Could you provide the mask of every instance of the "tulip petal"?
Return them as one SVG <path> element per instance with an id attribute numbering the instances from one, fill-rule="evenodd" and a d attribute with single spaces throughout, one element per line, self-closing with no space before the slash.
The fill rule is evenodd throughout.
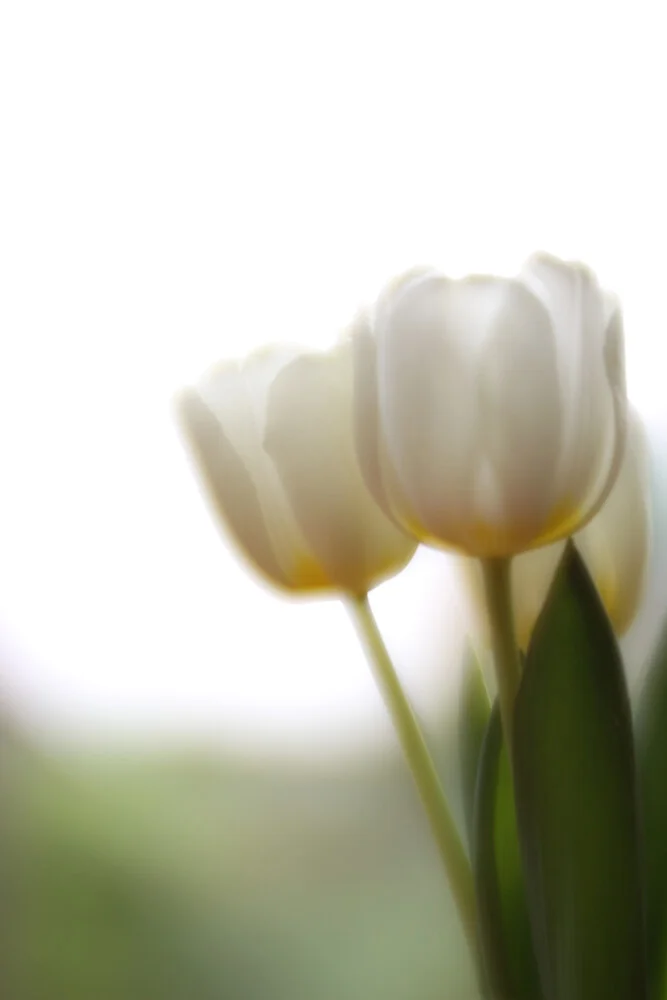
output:
<path id="1" fill-rule="evenodd" d="M 622 331 L 619 327 L 620 315 L 616 311 L 610 318 L 608 301 L 591 272 L 582 265 L 566 263 L 540 253 L 527 262 L 522 276 L 532 290 L 543 299 L 552 316 L 558 345 L 558 364 L 564 400 L 563 429 L 563 447 L 558 474 L 566 507 L 568 497 L 577 497 L 581 505 L 581 520 L 592 515 L 586 511 L 591 510 L 603 493 L 608 479 L 613 483 L 618 463 L 616 435 L 619 429 L 617 423 L 620 413 L 616 403 L 625 392 L 619 388 L 622 381 Z M 620 348 L 611 352 L 606 348 L 607 336 Z M 607 357 L 610 353 L 616 354 L 612 364 Z"/>
<path id="2" fill-rule="evenodd" d="M 484 346 L 480 364 L 480 431 L 483 453 L 490 461 L 493 475 L 487 474 L 489 482 L 495 481 L 495 503 L 489 502 L 480 512 L 493 527 L 493 506 L 499 545 L 514 549 L 523 547 L 539 534 L 550 513 L 561 446 L 562 400 L 557 368 L 556 340 L 549 317 L 543 305 L 527 288 L 518 282 L 506 282 L 501 303 L 493 320 L 493 326 Z"/>
<path id="3" fill-rule="evenodd" d="M 544 306 L 523 284 L 492 277 L 474 277 L 455 282 L 427 274 L 406 286 L 377 320 L 379 403 L 389 453 L 404 491 L 426 535 L 482 555 L 500 554 L 517 543 L 507 537 L 506 525 L 522 518 L 521 542 L 530 541 L 548 506 L 561 415 L 553 332 Z"/>
<path id="4" fill-rule="evenodd" d="M 368 316 L 361 313 L 356 319 L 350 332 L 350 342 L 352 347 L 354 380 L 353 399 L 354 436 L 357 458 L 363 479 L 370 493 L 387 516 L 392 516 L 383 479 L 380 453 L 381 447 L 378 407 L 377 374 L 377 357 L 376 344 Z"/>
<path id="5" fill-rule="evenodd" d="M 363 593 L 382 576 L 394 571 L 413 554 L 416 543 L 401 532 L 385 517 L 366 489 L 355 457 L 352 428 L 352 344 L 342 342 L 331 354 L 301 356 L 285 367 L 276 378 L 270 391 L 265 447 L 275 464 L 304 536 L 336 585 L 354 593 Z"/>
<path id="6" fill-rule="evenodd" d="M 377 375 L 377 343 L 372 331 L 368 317 L 358 318 L 351 331 L 350 341 L 352 348 L 354 379 L 353 384 L 353 426 L 356 457 L 364 482 L 372 497 L 389 520 L 399 527 L 416 522 L 415 514 L 409 506 L 387 452 L 386 442 L 380 428 Z"/>
<path id="7" fill-rule="evenodd" d="M 603 506 L 585 528 L 574 536 L 576 545 L 600 594 L 616 635 L 621 636 L 626 632 L 636 615 L 644 587 L 649 544 L 650 520 L 648 505 L 648 447 L 644 428 L 637 414 L 631 410 L 628 428 L 628 437 L 620 472 Z M 521 648 L 525 649 L 554 577 L 565 543 L 561 542 L 520 554 L 512 563 L 512 591 L 517 634 Z M 482 602 L 481 574 L 469 573 L 467 582 L 476 601 Z"/>
<path id="8" fill-rule="evenodd" d="M 185 390 L 177 401 L 179 418 L 195 457 L 210 498 L 219 515 L 228 525 L 236 541 L 258 569 L 272 580 L 287 586 L 288 580 L 276 557 L 268 534 L 256 488 L 243 462 L 231 444 L 214 414 L 194 390 Z"/>
<path id="9" fill-rule="evenodd" d="M 202 397 L 216 417 L 227 440 L 253 484 L 271 546 L 288 586 L 296 588 L 330 587 L 331 583 L 306 542 L 293 513 L 279 477 L 264 452 L 262 443 L 266 424 L 266 402 L 269 389 L 276 375 L 294 356 L 294 352 L 273 349 L 263 351 L 251 356 L 242 367 L 232 363 L 220 366 L 203 379 L 200 388 Z M 231 478 L 232 470 L 227 470 Z"/>
<path id="10" fill-rule="evenodd" d="M 355 445 L 357 457 L 365 483 L 376 502 L 390 519 L 395 520 L 391 499 L 396 505 L 400 490 L 390 490 L 390 483 L 396 484 L 396 473 L 391 466 L 380 428 L 379 402 L 377 378 L 377 343 L 373 327 L 395 299 L 411 283 L 435 272 L 428 267 L 415 267 L 393 278 L 382 290 L 375 305 L 373 318 L 368 311 L 359 312 L 348 332 L 353 350 L 354 384 L 353 400 Z"/>
<path id="11" fill-rule="evenodd" d="M 477 418 L 473 401 L 476 352 L 475 327 L 484 324 L 479 315 L 494 297 L 493 287 L 489 296 L 472 293 L 472 284 L 450 282 L 445 278 L 429 274 L 406 285 L 377 317 L 378 371 L 378 405 L 389 458 L 397 473 L 403 495 L 416 516 L 413 528 L 422 537 L 454 542 L 470 503 L 472 486 L 471 451 L 476 444 Z"/>
<path id="12" fill-rule="evenodd" d="M 576 537 L 577 547 L 583 557 L 601 595 L 616 634 L 623 635 L 634 619 L 642 596 L 648 555 L 650 524 L 648 504 L 648 448 L 644 428 L 635 412 L 631 412 L 628 425 L 628 435 L 620 472 L 601 510 Z"/>

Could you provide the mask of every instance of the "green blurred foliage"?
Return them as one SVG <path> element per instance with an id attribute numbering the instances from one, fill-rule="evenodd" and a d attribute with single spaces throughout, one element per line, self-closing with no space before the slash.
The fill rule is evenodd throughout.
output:
<path id="1" fill-rule="evenodd" d="M 408 776 L 399 755 L 319 767 L 273 761 L 220 760 L 203 754 L 42 754 L 5 727 L 2 738 L 2 950 L 0 995 L 7 1000 L 228 1000 L 428 1000 L 475 997 L 474 979 L 435 851 Z"/>

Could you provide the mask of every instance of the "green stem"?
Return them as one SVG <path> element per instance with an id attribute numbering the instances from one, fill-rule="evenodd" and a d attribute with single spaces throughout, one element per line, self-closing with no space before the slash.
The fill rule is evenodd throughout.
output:
<path id="1" fill-rule="evenodd" d="M 459 915 L 475 961 L 478 955 L 476 903 L 471 869 L 451 814 L 432 759 L 418 723 L 404 693 L 373 615 L 366 595 L 350 599 L 350 609 L 355 625 L 366 648 L 380 689 L 388 708 L 403 750 L 423 803 L 442 859 Z"/>
<path id="2" fill-rule="evenodd" d="M 519 685 L 521 672 L 521 661 L 516 638 L 511 596 L 511 558 L 489 558 L 482 561 L 485 591 L 496 677 L 498 686 L 498 695 L 506 745 L 510 753 L 514 704 Z"/>

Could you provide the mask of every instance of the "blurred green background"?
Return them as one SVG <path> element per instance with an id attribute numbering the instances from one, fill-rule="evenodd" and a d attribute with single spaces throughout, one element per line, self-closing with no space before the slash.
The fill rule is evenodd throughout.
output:
<path id="1" fill-rule="evenodd" d="M 0 998 L 8 1000 L 302 1000 L 470 1000 L 478 995 L 466 948 L 421 808 L 398 748 L 382 745 L 354 757 L 237 756 L 187 746 L 179 750 L 59 749 L 37 743 L 8 713 L 0 715 Z M 663 617 L 667 592 L 667 457 L 661 441 L 654 457 L 654 546 L 645 603 L 623 646 L 633 693 L 639 692 L 642 671 Z M 444 713 L 430 738 L 442 779 L 459 816 L 455 719 Z"/>
<path id="2" fill-rule="evenodd" d="M 14 1000 L 173 1000 L 221 998 L 312 1000 L 416 1000 L 475 996 L 474 983 L 434 847 L 401 758 L 385 751 L 354 762 L 319 763 L 223 758 L 203 753 L 44 753 L 5 722 L 2 738 L 2 997 Z M 454 756 L 443 743 L 438 756 L 452 764 Z"/>

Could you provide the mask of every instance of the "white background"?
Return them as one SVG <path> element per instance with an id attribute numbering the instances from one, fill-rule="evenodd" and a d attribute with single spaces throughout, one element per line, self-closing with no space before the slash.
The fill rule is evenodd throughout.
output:
<path id="1" fill-rule="evenodd" d="M 0 692 L 27 720 L 64 735 L 198 733 L 228 741 L 333 742 L 383 726 L 384 715 L 344 611 L 337 603 L 288 603 L 256 584 L 225 545 L 200 496 L 171 415 L 173 394 L 213 361 L 277 339 L 324 347 L 391 273 L 421 261 L 450 270 L 513 270 L 535 248 L 588 261 L 624 303 L 630 394 L 657 434 L 667 426 L 665 393 L 666 63 L 660 3 L 381 2 L 94 2 L 5 0 L 0 13 Z M 462 624 L 442 557 L 424 553 L 410 574 L 378 591 L 376 607 L 404 675 L 422 710 L 433 709 L 457 664 Z"/>

